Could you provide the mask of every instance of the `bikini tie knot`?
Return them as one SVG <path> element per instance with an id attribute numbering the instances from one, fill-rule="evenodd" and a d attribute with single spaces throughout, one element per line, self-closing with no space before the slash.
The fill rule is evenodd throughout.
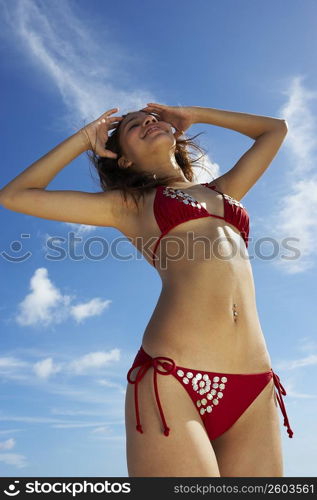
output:
<path id="1" fill-rule="evenodd" d="M 152 365 L 154 369 L 154 370 L 163 375 L 168 375 L 174 371 L 176 365 L 173 359 L 167 357 L 161 356 L 157 356 L 159 357 L 152 358 Z M 165 369 L 164 370 L 160 370 L 160 366 L 161 366 Z"/>
<path id="2" fill-rule="evenodd" d="M 131 372 L 138 366 L 132 366 L 128 372 L 127 377 L 128 381 L 132 384 L 135 384 L 134 394 L 135 398 L 135 409 L 137 425 L 136 426 L 136 430 L 141 433 L 143 433 L 143 429 L 140 420 L 138 402 L 138 385 L 150 367 L 153 367 L 153 378 L 156 400 L 164 428 L 164 435 L 167 436 L 169 435 L 170 429 L 167 425 L 162 408 L 160 401 L 158 390 L 157 381 L 157 373 L 164 375 L 168 375 L 172 373 L 175 369 L 176 365 L 173 359 L 166 357 L 162 356 L 158 356 L 153 358 L 152 357 L 141 365 L 137 365 L 140 367 L 138 371 L 134 381 L 131 378 Z"/>
<path id="3" fill-rule="evenodd" d="M 282 395 L 287 395 L 286 391 L 282 384 L 279 377 L 272 369 L 274 381 L 274 384 L 278 391 L 278 393 L 276 393 L 276 397 L 283 415 L 284 416 L 284 420 L 283 425 L 287 427 L 287 432 L 289 436 L 289 438 L 292 438 L 294 433 L 291 428 L 289 422 Z"/>

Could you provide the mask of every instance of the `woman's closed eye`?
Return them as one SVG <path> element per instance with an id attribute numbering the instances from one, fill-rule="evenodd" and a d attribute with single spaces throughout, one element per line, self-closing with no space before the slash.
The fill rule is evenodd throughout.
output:
<path id="1" fill-rule="evenodd" d="M 132 126 L 130 126 L 129 130 L 130 130 L 136 126 L 140 124 L 138 123 L 133 124 Z M 159 118 L 156 123 L 160 121 Z"/>

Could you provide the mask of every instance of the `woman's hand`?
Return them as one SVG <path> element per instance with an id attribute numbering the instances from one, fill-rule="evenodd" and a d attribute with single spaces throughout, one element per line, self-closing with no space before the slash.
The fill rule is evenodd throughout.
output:
<path id="1" fill-rule="evenodd" d="M 116 112 L 120 108 L 114 108 L 108 111 L 107 111 L 94 121 L 84 127 L 79 131 L 82 135 L 87 145 L 87 150 L 92 150 L 97 154 L 102 157 L 107 157 L 116 159 L 118 155 L 111 151 L 106 149 L 106 143 L 108 139 L 108 131 L 117 127 L 119 122 L 124 119 L 121 117 L 111 117 L 110 115 Z"/>
<path id="2" fill-rule="evenodd" d="M 181 135 L 194 123 L 194 107 L 173 106 L 169 106 L 156 103 L 149 103 L 146 107 L 142 109 L 142 111 L 153 112 L 158 114 L 162 120 L 171 124 L 176 130 L 174 135 L 176 139 Z"/>

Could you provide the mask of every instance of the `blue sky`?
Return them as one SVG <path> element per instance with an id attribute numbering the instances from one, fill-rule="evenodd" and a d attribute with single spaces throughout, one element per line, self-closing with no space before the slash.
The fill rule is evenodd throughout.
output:
<path id="1" fill-rule="evenodd" d="M 72 133 L 108 109 L 119 106 L 119 114 L 138 109 L 152 101 L 173 105 L 202 106 L 286 118 L 290 130 L 271 166 L 242 200 L 250 215 L 250 238 L 249 253 L 254 275 L 258 313 L 273 365 L 287 391 L 285 402 L 294 437 L 289 440 L 280 414 L 286 476 L 316 476 L 317 450 L 316 413 L 317 406 L 316 269 L 317 240 L 316 101 L 316 1 L 242 0 L 179 2 L 112 2 L 97 0 L 0 0 L 1 16 L 2 165 L 0 171 L 1 187 Z M 0 300 L 1 349 L 0 354 L 0 476 L 127 476 L 125 453 L 124 400 L 127 374 L 161 290 L 159 275 L 126 240 L 119 247 L 126 260 L 106 255 L 107 246 L 122 234 L 115 229 L 71 224 L 34 217 L 0 208 L 1 219 Z M 234 131 L 200 123 L 191 128 L 191 133 L 203 132 L 198 141 L 207 152 L 205 164 L 210 174 L 197 167 L 197 180 L 202 183 L 229 170 L 254 141 Z M 68 189 L 99 192 L 98 179 L 84 154 L 60 172 L 47 189 Z M 262 255 L 255 252 L 254 243 L 261 237 L 274 238 L 278 249 L 273 255 L 271 243 L 263 244 Z M 285 237 L 296 238 L 297 258 L 282 244 Z M 47 247 L 50 236 L 59 238 L 60 253 Z"/>

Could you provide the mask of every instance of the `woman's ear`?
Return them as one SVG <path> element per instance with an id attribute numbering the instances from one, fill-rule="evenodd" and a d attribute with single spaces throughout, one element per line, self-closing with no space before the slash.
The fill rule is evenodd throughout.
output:
<path id="1" fill-rule="evenodd" d="M 128 160 L 123 156 L 121 156 L 118 161 L 118 163 L 119 167 L 123 168 L 127 168 L 132 165 L 132 162 Z"/>

